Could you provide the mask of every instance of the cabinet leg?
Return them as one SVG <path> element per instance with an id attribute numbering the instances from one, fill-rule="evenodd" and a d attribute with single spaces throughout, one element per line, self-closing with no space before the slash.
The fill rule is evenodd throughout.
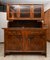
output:
<path id="1" fill-rule="evenodd" d="M 47 57 L 47 54 L 45 53 L 40 53 L 43 55 L 46 57 Z"/>
<path id="2" fill-rule="evenodd" d="M 47 57 L 47 54 L 45 52 L 45 57 Z"/>
<path id="3" fill-rule="evenodd" d="M 6 53 L 4 53 L 4 58 L 6 55 Z"/>
<path id="4" fill-rule="evenodd" d="M 47 57 L 47 54 L 46 53 L 42 54 L 46 57 Z"/>

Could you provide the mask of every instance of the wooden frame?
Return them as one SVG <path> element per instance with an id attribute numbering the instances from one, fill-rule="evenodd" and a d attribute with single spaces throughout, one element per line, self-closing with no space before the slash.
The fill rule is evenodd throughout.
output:
<path id="1" fill-rule="evenodd" d="M 11 20 L 9 21 L 16 20 L 43 20 L 44 18 L 44 9 L 42 8 L 44 8 L 43 4 L 7 4 L 7 20 Z M 24 5 L 22 6 L 26 5 L 25 6 L 29 5 L 30 6 L 30 10 L 29 14 L 30 12 L 30 17 L 29 18 L 25 17 L 26 18 L 21 18 L 20 15 L 21 11 L 20 13 L 20 7 L 16 10 L 18 10 L 17 16 L 18 17 L 14 18 L 14 13 L 9 11 L 10 7 L 10 5 L 20 5 L 18 6 Z M 35 18 L 34 15 L 34 5 L 41 5 L 41 17 L 39 18 Z M 13 17 L 9 17 L 11 12 L 12 16 Z M 27 12 L 26 11 L 26 13 L 27 13 Z"/>
<path id="2" fill-rule="evenodd" d="M 44 27 L 43 23 L 42 23 L 42 27 L 39 28 L 39 27 L 38 28 L 34 28 L 34 27 L 24 27 L 25 24 L 24 25 L 17 23 L 14 24 L 12 23 L 13 26 L 10 27 L 10 26 L 8 26 L 8 28 L 3 28 L 4 29 L 4 57 L 6 54 L 8 54 L 12 52 L 13 53 L 14 51 L 15 53 L 21 53 L 22 54 L 22 53 L 38 53 L 38 54 L 40 53 L 46 56 L 46 41 L 48 41 L 46 40 L 46 30 L 48 29 L 46 27 Z M 40 6 L 40 17 L 39 17 L 36 14 L 33 14 L 39 12 L 39 9 L 38 9 L 38 11 L 35 12 L 34 10 L 36 10 L 36 8 L 34 9 L 35 4 L 7 4 L 7 18 L 9 20 L 9 22 L 12 21 L 14 22 L 13 20 L 17 20 L 18 21 L 18 20 L 21 20 L 22 23 L 22 20 L 25 20 L 25 21 L 28 20 L 28 21 L 30 20 L 32 22 L 33 20 L 38 20 L 39 21 L 40 20 L 40 22 L 43 22 L 41 20 L 44 20 L 44 7 L 43 4 L 36 4 L 36 5 L 39 5 Z M 20 6 L 23 5 L 23 6 L 27 6 L 28 5 L 29 6 L 29 9 L 28 9 L 29 11 L 24 10 L 25 11 L 24 13 L 29 13 L 31 15 L 27 18 L 27 17 L 24 18 L 23 16 L 21 19 L 20 14 L 21 13 L 21 7 Z M 18 7 L 16 7 L 17 9 L 14 12 L 13 7 L 11 7 L 10 5 L 18 5 Z M 17 24 L 16 28 L 13 28 L 15 24 Z M 30 26 L 32 23 L 31 24 L 28 24 L 28 23 L 26 25 Z M 14 17 L 14 13 L 16 13 L 15 17 Z M 22 25 L 22 27 L 19 27 L 19 25 Z M 8 25 L 11 25 L 11 24 L 8 24 Z M 11 10 L 9 9 L 12 8 Z M 11 14 L 13 15 L 11 16 Z M 35 16 L 37 16 L 36 18 Z M 36 7 L 39 8 L 39 7 Z M 23 9 L 23 7 L 22 8 Z M 12 13 L 10 14 L 10 13 Z M 32 25 L 32 26 L 34 26 Z M 41 6 L 40 5 L 41 5 Z M 26 8 L 25 8 L 26 9 Z M 23 12 L 22 12 L 23 13 Z M 35 16 L 34 16 L 35 15 Z M 31 20 L 32 20 L 32 21 Z M 25 22 L 26 23 L 26 22 Z M 30 22 L 29 22 L 30 23 Z M 34 24 L 34 23 L 33 23 Z M 38 23 L 39 24 L 39 23 Z M 18 25 L 19 24 L 19 25 Z M 37 25 L 37 24 L 36 24 Z M 22 41 L 21 41 L 22 40 Z"/>

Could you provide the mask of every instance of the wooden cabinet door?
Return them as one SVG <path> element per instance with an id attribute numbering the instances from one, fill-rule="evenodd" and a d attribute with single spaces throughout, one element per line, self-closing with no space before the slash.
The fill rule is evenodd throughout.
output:
<path id="1" fill-rule="evenodd" d="M 31 18 L 30 17 L 30 5 L 23 5 L 25 4 L 21 5 L 23 4 L 19 5 L 15 5 L 12 4 L 8 5 L 7 6 L 7 14 L 8 20 L 20 20 L 24 18 L 25 19 Z"/>
<path id="2" fill-rule="evenodd" d="M 37 52 L 42 51 L 46 50 L 45 49 L 45 43 L 46 45 L 45 40 L 45 35 L 42 33 L 36 32 L 38 31 L 34 32 L 33 30 L 26 30 L 26 41 L 25 48 L 26 46 L 26 51 L 33 51 L 31 52 L 35 51 L 39 51 Z"/>
<path id="3" fill-rule="evenodd" d="M 19 15 L 19 9 L 18 5 L 12 5 L 14 4 L 10 5 L 12 4 L 8 5 L 7 6 L 7 16 L 8 20 L 14 20 L 18 19 Z"/>
<path id="4" fill-rule="evenodd" d="M 24 18 L 25 19 L 30 18 L 30 5 L 20 5 L 20 18 Z"/>
<path id="5" fill-rule="evenodd" d="M 33 11 L 34 11 L 33 16 L 36 20 L 36 18 L 39 19 L 43 19 L 44 13 L 43 5 L 39 5 L 35 4 L 34 7 Z"/>
<path id="6" fill-rule="evenodd" d="M 23 40 L 22 31 L 20 30 L 8 30 L 6 31 L 5 32 L 5 47 L 6 45 L 5 49 L 8 50 L 10 50 L 15 51 L 13 50 L 18 51 L 22 51 L 23 49 Z"/>

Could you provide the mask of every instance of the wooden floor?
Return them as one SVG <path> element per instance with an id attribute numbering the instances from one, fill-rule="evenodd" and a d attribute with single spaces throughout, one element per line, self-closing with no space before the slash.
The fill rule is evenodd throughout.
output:
<path id="1" fill-rule="evenodd" d="M 8 56 L 4 57 L 4 44 L 0 44 L 0 60 L 50 60 L 50 43 L 48 41 L 47 43 L 47 57 L 40 55 L 6 55 Z"/>

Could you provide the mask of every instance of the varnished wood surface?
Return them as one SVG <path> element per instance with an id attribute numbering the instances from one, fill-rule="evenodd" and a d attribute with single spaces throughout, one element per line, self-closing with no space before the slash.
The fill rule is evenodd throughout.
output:
<path id="1" fill-rule="evenodd" d="M 47 32 L 47 39 L 50 43 L 50 9 L 46 11 L 45 14 L 45 18 L 44 16 L 45 22 L 45 23 L 47 26 L 48 27 Z"/>
<path id="2" fill-rule="evenodd" d="M 20 52 L 24 52 L 26 53 L 29 52 L 32 53 L 35 52 L 36 53 L 36 52 L 41 52 L 42 54 L 45 54 L 46 57 L 46 42 L 47 41 L 46 38 L 48 38 L 46 37 L 46 30 L 47 30 L 47 27 L 46 26 L 43 26 L 41 28 L 32 28 L 32 27 L 28 27 L 26 28 L 26 27 L 24 27 L 24 24 L 23 27 L 16 27 L 16 28 L 14 27 L 3 28 L 4 29 L 4 55 L 6 55 L 6 53 L 10 53 L 10 52 L 17 52 L 17 53 L 19 52 L 20 53 Z M 18 21 L 18 20 L 21 20 L 22 21 L 22 20 L 28 20 L 29 21 L 29 20 L 41 20 L 42 23 L 42 20 L 44 20 L 44 7 L 43 4 L 7 4 L 7 18 L 9 21 L 17 20 Z M 15 11 L 12 9 L 12 10 L 9 10 L 11 5 L 16 5 L 17 6 L 18 5 L 18 7 L 17 10 Z M 22 9 L 24 6 L 27 6 L 28 9 L 28 12 L 27 9 L 25 8 L 26 10 L 23 10 L 21 11 L 21 6 L 23 6 Z M 23 16 L 21 17 L 21 13 L 23 13 L 23 11 L 24 11 L 24 17 Z M 16 17 L 14 17 L 15 16 L 14 13 L 16 13 L 17 16 Z M 37 15 L 37 12 L 39 15 Z M 30 7 L 28 8 L 28 6 Z M 38 12 L 40 12 L 40 14 Z M 12 16 L 10 16 L 12 14 Z M 29 16 L 29 14 L 31 15 Z M 27 16 L 29 16 L 28 18 Z M 29 14 L 26 13 L 29 13 Z M 34 14 L 34 13 L 36 13 Z M 42 15 L 40 16 L 40 15 Z M 43 23 L 42 24 L 43 25 Z M 39 9 L 40 8 L 40 9 Z M 36 11 L 37 10 L 37 11 Z M 25 14 L 26 14 L 26 15 Z M 26 17 L 25 16 L 26 16 Z M 37 16 L 37 17 L 36 17 Z M 30 23 L 30 22 L 29 22 Z M 27 24 L 28 25 L 28 24 Z M 29 26 L 30 26 L 30 25 Z"/>
<path id="3" fill-rule="evenodd" d="M 44 54 L 44 52 L 46 56 L 46 30 L 48 29 L 44 28 L 3 28 L 4 30 L 4 35 L 5 33 L 4 38 L 5 38 L 4 43 L 4 52 L 5 54 L 11 52 L 40 52 Z"/>
<path id="4" fill-rule="evenodd" d="M 30 29 L 36 30 L 40 30 L 45 29 L 43 30 L 47 29 L 47 27 L 37 28 L 31 28 L 33 27 L 30 28 L 26 27 L 28 28 L 24 27 L 15 27 L 17 28 L 13 27 L 11 28 L 1 28 L 4 29 L 27 29 L 32 30 Z"/>
<path id="5" fill-rule="evenodd" d="M 44 5 L 43 4 L 7 4 L 7 20 L 13 21 L 12 20 L 41 20 L 44 19 Z M 30 12 L 29 11 L 28 12 L 25 12 L 26 15 L 28 14 L 26 14 L 27 13 L 29 12 L 30 13 L 30 16 L 29 17 L 26 16 L 26 17 L 21 17 L 21 14 L 20 13 L 23 13 L 20 11 L 21 9 L 20 9 L 20 6 L 24 5 L 23 6 L 30 6 Z M 41 17 L 34 17 L 34 8 L 36 8 L 35 5 L 37 5 L 37 6 L 41 6 L 40 8 L 41 8 Z M 11 11 L 9 9 L 11 9 L 10 6 L 15 5 L 19 6 L 17 9 L 18 10 L 18 12 L 17 11 L 14 11 L 13 10 Z M 14 17 L 14 13 L 16 13 L 17 17 Z M 12 16 L 10 17 L 10 12 Z M 39 7 L 38 8 L 39 8 Z M 27 10 L 27 9 L 26 9 Z M 28 15 L 29 15 L 29 14 Z"/>

